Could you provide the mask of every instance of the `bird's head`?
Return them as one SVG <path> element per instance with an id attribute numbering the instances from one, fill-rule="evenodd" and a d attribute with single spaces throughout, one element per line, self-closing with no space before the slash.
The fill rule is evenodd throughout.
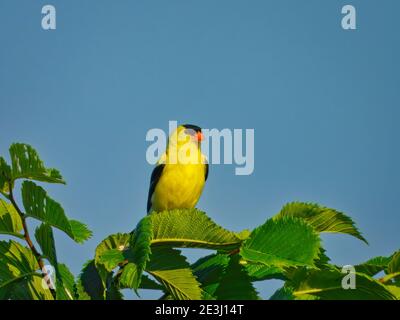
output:
<path id="1" fill-rule="evenodd" d="M 177 129 L 172 133 L 170 138 L 169 141 L 169 145 L 171 146 L 173 145 L 179 147 L 186 145 L 189 143 L 192 143 L 199 147 L 200 147 L 201 141 L 204 140 L 204 136 L 202 132 L 201 128 L 195 125 L 188 124 L 184 124 L 177 127 Z"/>
<path id="2" fill-rule="evenodd" d="M 181 127 L 180 132 L 183 132 L 182 136 L 184 136 L 189 137 L 190 141 L 192 141 L 198 144 L 199 144 L 204 140 L 204 136 L 201 128 L 195 125 L 187 124 L 180 126 Z M 179 132 L 179 127 L 178 130 Z"/>
<path id="3" fill-rule="evenodd" d="M 169 156 L 171 162 L 186 163 L 202 163 L 201 150 L 201 142 L 204 138 L 201 128 L 195 125 L 185 124 L 177 127 L 177 128 L 171 135 L 168 142 L 167 152 Z"/>

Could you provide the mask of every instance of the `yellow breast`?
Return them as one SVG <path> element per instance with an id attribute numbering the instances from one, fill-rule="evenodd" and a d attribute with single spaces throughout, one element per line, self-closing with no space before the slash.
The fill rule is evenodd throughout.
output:
<path id="1" fill-rule="evenodd" d="M 194 208 L 196 205 L 201 195 L 205 182 L 205 164 L 166 164 L 161 177 L 154 191 L 152 199 L 152 210 L 159 212 L 164 210 L 175 209 Z"/>

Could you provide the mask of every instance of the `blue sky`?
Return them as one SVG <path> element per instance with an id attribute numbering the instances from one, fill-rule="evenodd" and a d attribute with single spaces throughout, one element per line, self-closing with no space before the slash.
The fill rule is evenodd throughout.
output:
<path id="1" fill-rule="evenodd" d="M 400 172 L 399 129 L 400 44 L 398 39 L 400 2 L 394 0 L 378 1 L 238 1 L 234 0 L 104 1 L 43 1 L 1 0 L 0 5 L 0 154 L 5 155 L 12 141 L 33 144 L 48 165 L 59 168 L 68 182 L 68 186 L 48 186 L 51 196 L 61 202 L 69 216 L 87 223 L 94 232 L 93 238 L 83 245 L 77 245 L 60 233 L 56 234 L 59 258 L 77 274 L 85 261 L 92 258 L 96 245 L 109 234 L 130 231 L 145 213 L 149 179 L 152 167 L 146 163 L 146 132 L 152 128 L 168 129 L 168 120 L 194 123 L 206 128 L 255 128 L 255 172 L 250 176 L 235 176 L 233 165 L 211 166 L 208 182 L 198 206 L 224 227 L 237 231 L 259 225 L 290 201 L 311 201 L 339 209 L 354 218 L 370 245 L 344 235 L 323 235 L 323 241 L 333 262 L 340 264 L 355 264 L 375 255 L 387 255 L 398 249 L 400 220 L 398 209 Z M 342 5 L 351 3 L 357 8 L 357 31 L 345 31 L 340 27 Z M 57 28 L 54 32 L 41 30 L 41 7 L 50 3 L 57 9 Z M 256 286 L 263 297 L 268 297 L 280 283 L 265 282 Z M 143 297 L 155 297 L 150 293 L 144 293 Z M 190 252 L 190 260 L 197 255 Z"/>

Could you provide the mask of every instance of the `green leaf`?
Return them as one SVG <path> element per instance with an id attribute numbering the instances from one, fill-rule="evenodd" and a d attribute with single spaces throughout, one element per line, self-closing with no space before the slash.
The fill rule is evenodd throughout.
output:
<path id="1" fill-rule="evenodd" d="M 242 240 L 245 240 L 250 236 L 251 232 L 249 229 L 245 229 L 237 233 L 236 234 L 237 237 Z"/>
<path id="2" fill-rule="evenodd" d="M 230 258 L 228 254 L 216 253 L 218 254 L 212 254 L 201 258 L 193 264 L 191 267 L 196 277 L 202 284 L 202 285 L 206 285 L 214 283 L 219 281 L 222 275 L 229 264 Z"/>
<path id="3" fill-rule="evenodd" d="M 104 300 L 106 295 L 102 280 L 96 268 L 94 260 L 89 260 L 84 266 L 80 275 L 79 276 L 78 281 L 76 285 L 76 289 L 79 300 Z"/>
<path id="4" fill-rule="evenodd" d="M 163 246 L 190 247 L 194 247 L 214 249 L 224 249 L 226 250 L 240 246 L 241 241 L 235 234 L 220 227 L 213 222 L 202 212 L 194 209 L 188 210 L 174 210 L 151 214 L 142 219 L 139 223 L 132 238 L 131 251 L 133 255 L 131 261 L 137 265 L 138 276 L 134 278 L 140 281 L 142 272 L 145 268 L 152 247 Z M 140 282 L 133 286 L 138 289 Z"/>
<path id="5" fill-rule="evenodd" d="M 126 259 L 124 254 L 125 253 L 117 249 L 111 249 L 107 251 L 106 251 L 99 256 L 98 262 L 104 266 L 108 272 L 110 272 L 114 269 L 122 262 Z"/>
<path id="6" fill-rule="evenodd" d="M 167 292 L 176 300 L 200 300 L 202 297 L 200 286 L 193 274 L 189 264 L 186 262 L 185 258 L 181 255 L 179 250 L 163 247 L 154 247 L 150 259 L 147 265 L 146 271 L 162 284 Z"/>
<path id="7" fill-rule="evenodd" d="M 74 300 L 75 293 L 74 292 L 75 280 L 73 275 L 65 264 L 58 264 L 57 268 L 59 275 L 56 282 L 56 294 L 57 300 Z"/>
<path id="8" fill-rule="evenodd" d="M 90 238 L 92 233 L 85 225 L 77 221 L 68 219 L 61 205 L 49 197 L 43 188 L 30 181 L 24 181 L 22 185 L 22 197 L 27 216 L 32 217 L 59 229 L 64 232 L 77 242 L 81 243 Z"/>
<path id="9" fill-rule="evenodd" d="M 357 265 L 355 267 L 358 273 L 363 273 L 369 276 L 374 276 L 380 272 L 384 271 L 387 275 L 394 274 L 396 277 L 395 273 L 400 272 L 400 250 L 387 257 L 379 256 Z"/>
<path id="10" fill-rule="evenodd" d="M 201 283 L 201 287 L 203 291 L 203 299 L 215 299 L 214 295 L 216 290 L 225 271 L 228 266 L 230 260 L 229 255 L 225 254 L 214 254 L 201 258 L 195 262 L 191 267 L 196 278 Z"/>
<path id="11" fill-rule="evenodd" d="M 142 276 L 141 281 L 138 281 L 139 273 L 138 275 L 137 265 L 133 263 L 128 263 L 121 269 L 119 279 L 119 288 L 123 289 L 127 288 L 134 289 L 136 294 L 138 294 L 136 287 L 138 282 L 140 282 L 139 289 L 156 290 L 162 290 L 165 288 L 144 274 Z"/>
<path id="12" fill-rule="evenodd" d="M 7 194 L 9 192 L 10 188 L 10 181 L 12 180 L 11 175 L 11 169 L 3 157 L 0 157 L 0 193 L 5 194 Z"/>
<path id="13" fill-rule="evenodd" d="M 92 231 L 84 224 L 79 221 L 71 219 L 69 221 L 71 229 L 71 232 L 73 236 L 72 238 L 78 243 L 82 243 L 89 239 L 92 235 Z"/>
<path id="14" fill-rule="evenodd" d="M 255 263 L 251 262 L 245 264 L 247 272 L 253 281 L 262 281 L 272 279 L 286 280 L 286 274 L 289 269 L 275 266 L 271 265 L 266 265 L 262 263 Z M 318 258 L 314 261 L 316 268 L 324 268 L 327 266 L 330 259 L 325 255 L 325 251 L 321 246 L 320 251 Z"/>
<path id="15" fill-rule="evenodd" d="M 134 233 L 131 238 L 130 251 L 131 255 L 128 259 L 128 261 L 134 262 L 136 270 L 137 276 L 133 277 L 133 273 L 131 272 L 128 274 L 130 275 L 129 279 L 136 282 L 130 283 L 129 287 L 134 289 L 138 289 L 141 281 L 142 275 L 150 258 L 151 250 L 150 246 L 153 233 L 152 232 L 152 226 L 150 217 L 148 215 L 138 223 Z M 133 271 L 133 265 L 129 268 Z"/>
<path id="16" fill-rule="evenodd" d="M 157 213 L 153 213 L 148 216 L 151 220 L 153 232 L 151 245 L 167 245 L 175 247 L 201 248 L 212 249 L 220 249 L 229 250 L 240 247 L 241 239 L 232 232 L 222 228 L 212 221 L 205 213 L 195 209 L 183 209 L 181 210 L 173 210 Z"/>
<path id="17" fill-rule="evenodd" d="M 123 300 L 124 298 L 122 292 L 120 291 L 120 287 L 119 289 L 112 280 L 112 278 L 109 278 L 109 283 L 108 288 L 106 292 L 106 300 Z"/>
<path id="18" fill-rule="evenodd" d="M 192 210 L 178 210 L 166 211 L 159 213 L 154 213 L 147 216 L 140 221 L 133 234 L 130 247 L 131 257 L 128 257 L 128 261 L 135 263 L 136 266 L 131 266 L 130 269 L 136 268 L 137 276 L 131 277 L 134 273 L 128 272 L 126 276 L 130 280 L 134 279 L 137 283 L 129 285 L 135 289 L 139 288 L 140 284 L 141 276 L 146 267 L 151 251 L 151 247 L 163 246 L 192 247 L 200 247 L 214 249 L 218 248 L 223 249 L 228 249 L 239 246 L 241 241 L 235 234 L 218 226 L 207 217 L 203 212 L 194 209 Z"/>
<path id="19" fill-rule="evenodd" d="M 391 258 L 390 263 L 389 261 L 387 272 L 388 274 L 392 274 L 400 272 L 400 250 L 396 252 L 395 252 Z"/>
<path id="20" fill-rule="evenodd" d="M 295 298 L 293 294 L 293 289 L 288 287 L 286 287 L 284 286 L 276 291 L 270 298 L 270 300 L 294 300 Z"/>
<path id="21" fill-rule="evenodd" d="M 74 296 L 74 277 L 71 273 L 66 265 L 58 263 L 54 238 L 53 231 L 50 225 L 43 223 L 35 229 L 35 238 L 39 245 L 42 251 L 42 256 L 50 262 L 56 273 L 56 294 L 57 300 L 73 300 Z"/>
<path id="22" fill-rule="evenodd" d="M 36 228 L 35 233 L 35 238 L 39 245 L 42 250 L 42 256 L 44 257 L 55 267 L 58 265 L 57 260 L 55 244 L 54 237 L 52 229 L 48 224 L 44 223 L 43 223 L 38 227 Z"/>
<path id="23" fill-rule="evenodd" d="M 400 287 L 395 285 L 386 285 L 385 288 L 391 292 L 396 298 L 398 300 L 400 300 Z"/>
<path id="24" fill-rule="evenodd" d="M 259 299 L 258 294 L 251 282 L 251 279 L 248 275 L 243 265 L 240 264 L 240 256 L 236 255 L 231 257 L 228 265 L 221 279 L 218 287 L 216 290 L 215 294 L 218 300 L 254 300 Z"/>
<path id="25" fill-rule="evenodd" d="M 4 285 L 7 281 L 17 279 L 15 278 L 21 277 L 21 278 L 28 274 L 30 274 L 39 270 L 39 266 L 32 252 L 27 248 L 14 241 L 10 240 L 11 241 L 0 241 L 0 287 Z"/>
<path id="26" fill-rule="evenodd" d="M 42 276 L 39 270 L 39 266 L 32 252 L 27 248 L 14 241 L 10 240 L 11 241 L 0 241 L 0 297 L 3 299 L 45 299 L 52 300 L 53 298 L 49 289 L 45 288 L 42 284 Z"/>
<path id="27" fill-rule="evenodd" d="M 100 243 L 97 247 L 95 253 L 95 263 L 98 268 L 104 268 L 106 272 L 110 272 L 113 270 L 121 263 L 126 259 L 125 254 L 129 247 L 130 234 L 122 233 L 118 233 L 109 236 Z M 104 282 L 108 275 L 102 275 L 103 281 Z"/>
<path id="28" fill-rule="evenodd" d="M 42 284 L 43 279 L 39 274 L 35 274 L 31 277 L 27 277 L 21 280 L 16 281 L 3 288 L 0 288 L 0 299 L 3 300 L 54 300 L 54 299 L 49 289 L 45 289 Z"/>
<path id="29" fill-rule="evenodd" d="M 76 290 L 77 296 L 79 300 L 118 300 L 122 299 L 122 295 L 113 280 L 111 273 L 106 273 L 100 268 L 96 268 L 95 260 L 89 260 L 84 266 L 76 284 Z"/>
<path id="30" fill-rule="evenodd" d="M 355 266 L 356 271 L 359 273 L 363 273 L 371 277 L 382 271 L 386 270 L 387 267 L 391 259 L 391 257 L 387 257 L 379 256 L 371 259 L 361 264 Z"/>
<path id="31" fill-rule="evenodd" d="M 285 279 L 284 274 L 282 268 L 261 263 L 247 263 L 243 266 L 245 266 L 246 270 L 252 281 L 262 281 L 270 279 L 281 279 L 281 280 Z"/>
<path id="32" fill-rule="evenodd" d="M 30 145 L 18 143 L 12 144 L 9 150 L 11 158 L 12 166 L 12 179 L 14 180 L 22 178 L 52 183 L 59 183 L 66 184 L 62 177 L 59 171 L 55 169 L 51 168 L 46 168 L 43 163 L 35 149 L 33 149 Z"/>
<path id="33" fill-rule="evenodd" d="M 125 254 L 129 247 L 130 234 L 124 233 L 118 233 L 109 236 L 100 243 L 97 247 L 95 253 L 95 263 L 98 268 L 101 266 L 108 272 L 110 272 L 115 269 L 118 265 L 126 259 Z"/>
<path id="34" fill-rule="evenodd" d="M 0 234 L 4 234 L 11 235 L 15 236 L 19 238 L 23 238 L 23 235 L 19 232 L 21 232 L 23 228 L 22 221 L 19 215 L 12 204 L 6 202 L 0 199 Z"/>
<path id="35" fill-rule="evenodd" d="M 253 231 L 248 239 L 244 243 L 240 251 L 242 257 L 246 260 L 255 263 L 259 263 L 280 268 L 291 266 L 314 266 L 314 260 L 318 258 L 320 251 L 320 240 L 318 235 L 310 225 L 301 219 L 290 217 L 286 217 L 279 219 L 270 219 L 264 224 Z"/>
<path id="36" fill-rule="evenodd" d="M 160 284 L 153 280 L 148 277 L 147 275 L 143 274 L 142 277 L 140 284 L 140 289 L 155 290 L 163 290 L 163 288 Z"/>
<path id="37" fill-rule="evenodd" d="M 134 263 L 129 263 L 124 266 L 124 267 L 121 272 L 121 275 L 119 279 L 121 288 L 129 288 L 134 289 L 136 293 L 140 283 L 139 279 L 140 275 L 140 273 L 138 269 L 138 266 Z"/>
<path id="38" fill-rule="evenodd" d="M 95 253 L 95 258 L 96 264 L 100 263 L 100 257 L 106 252 L 110 250 L 114 250 L 115 249 L 121 252 L 125 250 L 129 247 L 130 235 L 131 234 L 123 233 L 118 233 L 109 236 L 100 243 L 97 247 Z"/>
<path id="39" fill-rule="evenodd" d="M 342 280 L 347 274 L 332 268 L 333 269 L 315 270 L 303 270 L 304 274 L 300 277 L 298 283 L 292 285 L 295 289 L 293 295 L 298 299 L 308 298 L 308 296 L 315 297 L 325 300 L 391 300 L 395 298 L 391 292 L 385 288 L 385 286 L 373 279 L 363 274 L 355 274 L 356 279 L 355 284 L 355 289 L 344 289 L 342 286 Z"/>
<path id="40" fill-rule="evenodd" d="M 317 204 L 297 202 L 293 202 L 284 206 L 279 214 L 274 217 L 274 219 L 279 219 L 283 217 L 296 217 L 304 219 L 314 227 L 318 232 L 341 233 L 351 235 L 367 243 L 368 243 L 356 227 L 351 218 L 336 210 L 320 206 Z"/>
<path id="41" fill-rule="evenodd" d="M 329 264 L 330 260 L 330 258 L 326 255 L 326 251 L 325 249 L 321 247 L 318 259 L 316 259 L 315 263 L 316 267 L 322 269 L 327 265 Z"/>

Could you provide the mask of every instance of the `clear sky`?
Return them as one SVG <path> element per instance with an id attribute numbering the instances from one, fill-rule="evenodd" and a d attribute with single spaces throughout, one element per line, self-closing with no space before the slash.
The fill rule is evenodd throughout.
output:
<path id="1" fill-rule="evenodd" d="M 400 217 L 398 210 L 400 171 L 399 130 L 400 48 L 399 42 L 400 4 L 398 0 L 342 1 L 296 0 L 256 1 L 218 0 L 118 1 L 0 0 L 0 154 L 5 156 L 12 141 L 33 144 L 47 164 L 60 169 L 69 185 L 48 187 L 50 195 L 62 203 L 69 216 L 87 223 L 95 235 L 84 245 L 75 244 L 60 232 L 56 233 L 59 260 L 67 263 L 76 275 L 85 261 L 93 256 L 96 245 L 109 234 L 130 231 L 145 214 L 149 179 L 152 168 L 146 161 L 146 132 L 153 127 L 167 130 L 169 120 L 192 123 L 208 128 L 255 128 L 255 172 L 250 176 L 235 176 L 234 167 L 227 165 L 211 166 L 209 179 L 198 206 L 222 226 L 237 231 L 259 225 L 290 201 L 312 201 L 341 210 L 354 218 L 370 245 L 344 235 L 325 235 L 323 241 L 333 262 L 340 264 L 355 264 L 375 255 L 387 255 L 399 248 Z M 41 27 L 41 7 L 52 3 L 57 9 L 57 30 L 44 32 Z M 357 31 L 344 31 L 341 27 L 341 7 L 350 3 L 357 8 Z M 263 297 L 268 297 L 277 286 L 278 282 L 265 282 L 256 286 Z M 143 297 L 154 297 L 146 292 Z"/>

